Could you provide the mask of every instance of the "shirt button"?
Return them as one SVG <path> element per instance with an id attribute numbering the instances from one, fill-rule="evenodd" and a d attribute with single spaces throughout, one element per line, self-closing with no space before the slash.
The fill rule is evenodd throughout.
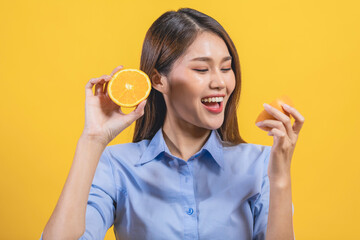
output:
<path id="1" fill-rule="evenodd" d="M 188 215 L 192 215 L 194 211 L 192 208 L 189 208 L 187 212 Z"/>

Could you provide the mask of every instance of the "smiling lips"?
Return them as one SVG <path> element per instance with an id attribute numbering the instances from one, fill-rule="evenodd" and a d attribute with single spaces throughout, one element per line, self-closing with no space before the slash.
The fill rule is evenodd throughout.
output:
<path id="1" fill-rule="evenodd" d="M 212 95 L 201 99 L 201 103 L 202 102 L 204 107 L 209 111 L 213 113 L 218 113 L 222 112 L 223 108 L 223 104 L 224 96 L 226 95 Z"/>

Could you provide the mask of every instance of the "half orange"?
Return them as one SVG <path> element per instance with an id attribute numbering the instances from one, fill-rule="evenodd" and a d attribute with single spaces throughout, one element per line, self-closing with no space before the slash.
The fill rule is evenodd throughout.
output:
<path id="1" fill-rule="evenodd" d="M 146 99 L 149 95 L 151 90 L 151 83 L 149 78 L 147 74 L 140 70 L 136 69 L 121 69 L 113 75 L 108 83 L 107 90 L 109 96 L 113 102 L 122 107 L 130 108 L 136 106 L 141 102 Z"/>
<path id="2" fill-rule="evenodd" d="M 293 104 L 291 100 L 288 96 L 284 95 L 280 97 L 274 100 L 274 101 L 268 104 L 280 111 L 286 115 L 291 118 L 292 117 L 289 113 L 284 110 L 281 104 L 285 103 L 286 104 L 293 107 Z M 263 110 L 259 115 L 256 120 L 255 123 L 268 119 L 277 120 L 277 119 L 270 114 L 265 110 Z"/>

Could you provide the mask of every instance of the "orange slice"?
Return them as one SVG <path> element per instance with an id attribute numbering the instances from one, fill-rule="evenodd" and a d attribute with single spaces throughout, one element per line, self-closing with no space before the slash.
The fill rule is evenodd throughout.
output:
<path id="1" fill-rule="evenodd" d="M 291 118 L 291 115 L 285 111 L 281 105 L 282 104 L 284 103 L 293 107 L 293 104 L 291 100 L 288 96 L 284 95 L 281 97 L 268 104 L 277 109 L 286 115 Z M 278 120 L 270 114 L 265 110 L 263 110 L 259 115 L 256 120 L 255 123 L 268 119 L 274 120 Z"/>
<path id="2" fill-rule="evenodd" d="M 146 99 L 149 95 L 151 90 L 151 83 L 149 78 L 147 74 L 140 70 L 136 69 L 121 69 L 113 75 L 108 83 L 107 90 L 109 96 L 113 102 L 122 107 L 130 108 L 136 106 L 141 102 Z"/>

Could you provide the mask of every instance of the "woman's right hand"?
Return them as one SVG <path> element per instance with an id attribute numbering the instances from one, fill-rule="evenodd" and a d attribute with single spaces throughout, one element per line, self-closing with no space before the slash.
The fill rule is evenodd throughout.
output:
<path id="1" fill-rule="evenodd" d="M 144 108 L 147 100 L 142 101 L 133 111 L 128 114 L 124 114 L 121 110 L 121 107 L 114 103 L 110 98 L 106 90 L 107 85 L 112 76 L 124 66 L 119 66 L 113 70 L 113 72 L 109 75 L 104 75 L 98 78 L 91 79 L 86 85 L 85 118 L 85 126 L 83 131 L 83 135 L 87 136 L 99 141 L 101 143 L 106 145 L 112 141 L 116 136 L 144 114 Z M 95 84 L 95 94 L 92 89 Z M 103 91 L 104 84 L 106 89 Z"/>

